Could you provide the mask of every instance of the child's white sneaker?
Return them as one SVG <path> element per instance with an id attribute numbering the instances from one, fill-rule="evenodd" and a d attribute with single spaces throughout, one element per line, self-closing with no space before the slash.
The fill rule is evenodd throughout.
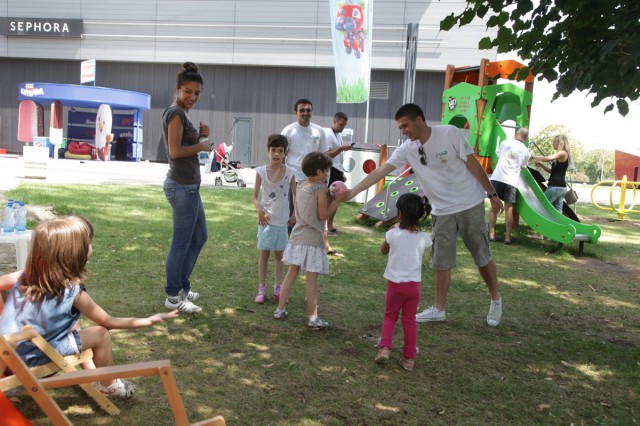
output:
<path id="1" fill-rule="evenodd" d="M 277 308 L 274 312 L 273 317 L 278 320 L 282 319 L 286 319 L 288 316 L 288 312 L 285 310 L 281 310 Z"/>
<path id="2" fill-rule="evenodd" d="M 136 389 L 134 384 L 130 381 L 117 379 L 115 383 L 111 385 L 106 387 L 102 386 L 99 382 L 95 384 L 96 388 L 102 393 L 108 396 L 123 399 L 127 399 L 132 397 Z"/>

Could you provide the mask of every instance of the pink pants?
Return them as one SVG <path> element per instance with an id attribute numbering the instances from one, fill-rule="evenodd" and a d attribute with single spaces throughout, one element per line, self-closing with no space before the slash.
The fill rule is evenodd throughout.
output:
<path id="1" fill-rule="evenodd" d="M 400 311 L 402 309 L 402 324 L 404 335 L 404 344 L 403 357 L 414 360 L 416 352 L 417 329 L 415 316 L 419 305 L 420 297 L 420 283 L 416 282 L 410 282 L 396 283 L 388 281 L 387 286 L 385 311 L 382 329 L 382 335 L 379 344 L 380 348 L 385 347 L 392 348 L 393 335 Z"/>

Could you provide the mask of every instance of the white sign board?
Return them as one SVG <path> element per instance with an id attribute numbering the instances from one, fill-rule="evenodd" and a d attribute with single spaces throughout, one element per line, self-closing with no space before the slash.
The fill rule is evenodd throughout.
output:
<path id="1" fill-rule="evenodd" d="M 96 64 L 96 58 L 81 62 L 81 73 L 80 84 L 88 83 L 93 81 L 95 84 Z"/>

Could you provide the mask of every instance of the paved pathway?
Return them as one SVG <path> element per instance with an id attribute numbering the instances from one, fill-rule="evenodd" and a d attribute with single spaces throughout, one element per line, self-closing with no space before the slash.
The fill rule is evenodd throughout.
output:
<path id="1" fill-rule="evenodd" d="M 25 178 L 25 169 L 22 157 L 9 155 L 5 156 L 0 155 L 0 191 L 5 191 L 16 187 L 23 181 L 51 184 L 70 183 L 93 184 L 155 185 L 162 186 L 168 168 L 168 164 L 147 162 L 97 161 L 86 161 L 66 159 L 48 159 L 46 170 L 38 171 L 45 179 Z M 249 188 L 253 188 L 255 181 L 255 171 L 249 168 L 239 169 L 239 173 Z M 214 174 L 206 174 L 202 171 L 202 186 L 209 187 L 214 187 Z M 237 188 L 237 184 L 224 182 L 223 187 L 228 188 Z M 27 171 L 27 175 L 35 174 Z"/>

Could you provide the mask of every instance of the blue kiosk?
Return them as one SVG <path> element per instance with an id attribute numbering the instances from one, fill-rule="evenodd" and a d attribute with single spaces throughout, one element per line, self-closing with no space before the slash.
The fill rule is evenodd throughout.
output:
<path id="1" fill-rule="evenodd" d="M 34 137 L 44 137 L 43 104 L 51 103 L 51 132 L 58 131 L 62 132 L 62 107 L 68 107 L 68 111 L 65 138 L 69 142 L 74 141 L 94 144 L 96 130 L 96 114 L 99 107 L 104 104 L 109 105 L 113 111 L 112 124 L 113 142 L 110 155 L 111 159 L 127 161 L 138 161 L 142 158 L 143 136 L 143 125 L 142 112 L 150 109 L 150 95 L 145 93 L 109 88 L 68 84 L 33 82 L 18 83 L 18 98 L 21 102 L 19 118 L 19 140 L 26 142 L 33 142 Z M 33 123 L 37 123 L 35 129 L 33 129 Z M 24 103 L 29 100 L 34 103 Z"/>

